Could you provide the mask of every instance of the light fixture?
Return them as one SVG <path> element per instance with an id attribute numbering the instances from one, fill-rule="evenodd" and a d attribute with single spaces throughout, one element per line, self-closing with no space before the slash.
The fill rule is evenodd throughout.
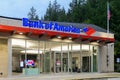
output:
<path id="1" fill-rule="evenodd" d="M 58 36 L 56 37 L 60 39 L 61 37 L 62 36 Z"/>
<path id="2" fill-rule="evenodd" d="M 102 42 L 102 39 L 98 39 L 96 42 L 98 43 Z"/>
<path id="3" fill-rule="evenodd" d="M 27 33 L 27 37 L 28 36 L 32 35 L 32 31 L 31 31 Z"/>
<path id="4" fill-rule="evenodd" d="M 40 50 L 41 51 L 35 50 L 25 50 L 27 51 L 24 50 L 19 52 L 23 53 L 34 54 L 38 54 L 38 53 L 42 54 L 44 52 Z"/>
<path id="5" fill-rule="evenodd" d="M 24 33 L 21 32 L 18 34 L 22 35 Z"/>
<path id="6" fill-rule="evenodd" d="M 56 38 L 60 39 L 63 38 L 59 35 L 54 35 L 50 37 L 51 39 Z"/>
<path id="7" fill-rule="evenodd" d="M 72 38 L 73 37 L 69 37 L 67 38 L 71 40 Z"/>
<path id="8" fill-rule="evenodd" d="M 23 47 L 24 49 L 25 45 L 25 40 L 19 39 L 12 39 L 12 46 L 17 47 Z M 28 41 L 27 42 L 26 48 L 27 47 L 28 48 L 34 45 L 34 44 Z"/>
<path id="9" fill-rule="evenodd" d="M 64 45 L 61 47 L 62 46 L 58 46 L 51 48 L 51 51 L 56 51 L 60 52 L 62 50 L 64 52 L 69 50 L 74 51 L 79 51 L 80 49 L 80 45 L 79 44 L 73 45 L 71 45 L 73 46 L 68 48 L 68 45 Z M 82 44 L 82 50 L 87 51 L 89 51 L 89 45 L 86 45 Z"/>

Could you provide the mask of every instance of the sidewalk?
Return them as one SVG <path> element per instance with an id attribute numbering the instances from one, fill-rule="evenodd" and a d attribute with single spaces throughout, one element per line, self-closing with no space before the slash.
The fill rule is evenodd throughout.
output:
<path id="1" fill-rule="evenodd" d="M 57 73 L 55 74 L 41 74 L 37 76 L 15 76 L 4 78 L 0 78 L 0 80 L 70 80 L 81 79 L 94 78 L 113 78 L 120 77 L 120 73 Z M 112 79 L 108 79 L 110 80 Z"/>

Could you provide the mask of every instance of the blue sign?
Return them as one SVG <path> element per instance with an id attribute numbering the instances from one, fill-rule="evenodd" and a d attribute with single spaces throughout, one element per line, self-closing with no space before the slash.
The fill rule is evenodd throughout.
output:
<path id="1" fill-rule="evenodd" d="M 75 26 L 69 26 L 57 25 L 59 24 L 55 22 L 53 23 L 54 22 L 46 23 L 45 23 L 39 20 L 37 21 L 32 21 L 27 18 L 23 18 L 22 20 L 23 26 L 31 28 L 41 29 L 55 31 L 67 32 L 72 33 L 80 33 L 81 31 L 86 32 L 88 31 L 88 28 L 86 27 L 82 29 L 74 27 Z"/>

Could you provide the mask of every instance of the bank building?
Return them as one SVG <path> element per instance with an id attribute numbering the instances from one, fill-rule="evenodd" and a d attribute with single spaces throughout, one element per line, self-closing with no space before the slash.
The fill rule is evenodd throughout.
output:
<path id="1" fill-rule="evenodd" d="M 46 21 L 42 21 L 40 20 L 36 21 L 30 20 L 26 18 L 14 18 L 10 17 L 0 16 L 0 77 L 4 77 L 20 75 L 35 75 L 56 73 L 80 73 L 78 74 L 85 73 L 92 73 L 97 72 L 95 73 L 110 72 L 114 72 L 114 41 L 115 41 L 113 33 L 109 33 L 104 29 L 96 25 L 92 24 L 75 23 L 65 22 Z"/>

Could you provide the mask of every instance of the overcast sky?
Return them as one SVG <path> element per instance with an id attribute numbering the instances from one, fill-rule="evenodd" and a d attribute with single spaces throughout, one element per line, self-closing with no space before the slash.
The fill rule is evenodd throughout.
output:
<path id="1" fill-rule="evenodd" d="M 11 17 L 20 18 L 27 17 L 28 12 L 29 12 L 31 7 L 33 6 L 37 11 L 37 13 L 41 19 L 41 15 L 42 17 L 45 13 L 49 3 L 49 1 L 53 2 L 55 0 L 0 0 L 0 16 L 4 16 Z M 73 0 L 57 0 L 57 1 L 62 7 L 63 5 L 66 10 L 69 8 L 69 3 Z"/>

